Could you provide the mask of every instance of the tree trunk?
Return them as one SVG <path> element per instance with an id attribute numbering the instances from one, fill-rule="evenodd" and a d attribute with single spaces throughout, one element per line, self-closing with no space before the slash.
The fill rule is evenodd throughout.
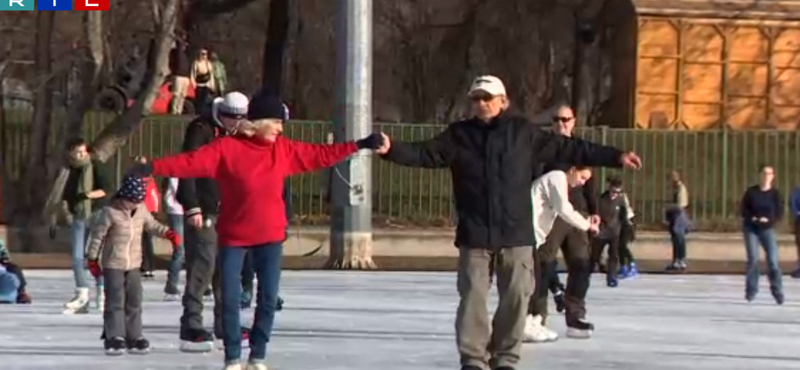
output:
<path id="1" fill-rule="evenodd" d="M 34 92 L 34 108 L 33 119 L 30 130 L 26 163 L 21 185 L 18 189 L 20 198 L 26 212 L 26 223 L 39 223 L 43 220 L 35 215 L 40 215 L 44 205 L 44 199 L 46 195 L 42 195 L 43 188 L 40 184 L 47 183 L 47 173 L 41 169 L 46 168 L 46 159 L 48 147 L 48 141 L 52 119 L 52 93 L 55 89 L 53 75 L 51 45 L 54 27 L 55 12 L 37 12 L 36 20 L 35 53 L 35 64 L 36 76 L 43 80 L 37 81 L 37 87 Z"/>
<path id="2" fill-rule="evenodd" d="M 147 65 L 143 82 L 143 87 L 136 98 L 134 104 L 102 131 L 92 144 L 93 152 L 97 159 L 104 162 L 114 154 L 118 148 L 124 145 L 128 138 L 138 127 L 143 117 L 150 113 L 159 88 L 163 83 L 170 50 L 172 46 L 174 32 L 177 21 L 177 15 L 179 0 L 167 0 L 162 9 L 160 0 L 152 0 L 154 4 L 154 17 L 156 17 L 156 32 L 149 51 Z"/>
<path id="3" fill-rule="evenodd" d="M 86 43 L 81 51 L 78 64 L 80 79 L 80 85 L 79 94 L 70 108 L 67 131 L 68 135 L 64 135 L 58 148 L 65 148 L 67 142 L 70 138 L 81 135 L 84 121 L 84 116 L 92 107 L 97 92 L 100 88 L 103 68 L 105 61 L 105 45 L 103 37 L 103 12 L 95 12 L 91 11 L 83 13 L 83 30 Z"/>
<path id="4" fill-rule="evenodd" d="M 263 54 L 262 84 L 263 88 L 280 96 L 282 89 L 284 58 L 288 34 L 290 20 L 289 13 L 289 0 L 271 0 L 269 10 L 269 16 L 266 31 L 266 37 Z"/>

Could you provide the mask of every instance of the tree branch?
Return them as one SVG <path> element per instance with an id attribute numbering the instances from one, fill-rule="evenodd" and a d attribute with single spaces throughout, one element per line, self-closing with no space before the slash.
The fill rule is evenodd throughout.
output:
<path id="1" fill-rule="evenodd" d="M 205 15 L 215 15 L 227 13 L 234 11 L 255 1 L 256 0 L 216 0 L 218 1 L 210 0 L 196 0 L 192 2 L 191 8 L 191 12 L 199 13 Z"/>

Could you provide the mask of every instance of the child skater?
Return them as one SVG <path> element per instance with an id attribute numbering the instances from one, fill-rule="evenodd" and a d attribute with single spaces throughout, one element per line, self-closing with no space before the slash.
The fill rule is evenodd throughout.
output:
<path id="1" fill-rule="evenodd" d="M 87 254 L 87 264 L 93 276 L 98 277 L 102 274 L 105 280 L 104 345 L 107 355 L 121 355 L 126 349 L 132 354 L 145 354 L 149 352 L 150 344 L 142 335 L 141 307 L 142 297 L 141 275 L 143 231 L 168 239 L 174 247 L 180 245 L 180 237 L 173 231 L 156 221 L 143 203 L 145 196 L 145 185 L 143 179 L 137 176 L 127 176 L 109 205 L 104 208 L 96 226 L 92 229 Z"/>

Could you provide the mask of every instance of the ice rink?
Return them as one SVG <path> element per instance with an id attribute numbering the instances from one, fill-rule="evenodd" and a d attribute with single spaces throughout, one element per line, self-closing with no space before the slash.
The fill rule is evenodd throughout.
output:
<path id="1" fill-rule="evenodd" d="M 785 277 L 786 305 L 776 306 L 762 277 L 760 297 L 750 305 L 743 299 L 743 276 L 678 276 L 652 275 L 621 282 L 620 288 L 608 289 L 600 275 L 595 275 L 588 299 L 589 319 L 598 327 L 593 340 L 563 339 L 564 325 L 561 315 L 551 318 L 551 327 L 563 335 L 557 343 L 525 345 L 520 369 L 684 369 L 745 369 L 749 370 L 800 369 L 800 281 Z M 396 273 L 378 272 L 284 271 L 281 289 L 286 302 L 284 311 L 279 313 L 268 357 L 270 370 L 395 370 L 416 369 L 429 370 L 460 369 L 454 342 L 453 318 L 457 302 L 454 273 Z M 124 355 L 113 359 L 104 355 L 100 339 L 102 316 L 94 312 L 87 315 L 65 316 L 60 313 L 61 304 L 72 295 L 72 274 L 68 271 L 29 271 L 28 278 L 34 305 L 0 305 L 0 370 L 89 369 L 139 370 L 222 369 L 222 352 L 203 355 L 179 353 L 177 337 L 181 303 L 161 301 L 165 272 L 159 273 L 155 281 L 145 282 L 144 331 L 155 349 L 147 356 Z M 243 317 L 251 319 L 251 311 L 245 311 Z M 211 316 L 206 314 L 206 322 L 210 328 Z"/>

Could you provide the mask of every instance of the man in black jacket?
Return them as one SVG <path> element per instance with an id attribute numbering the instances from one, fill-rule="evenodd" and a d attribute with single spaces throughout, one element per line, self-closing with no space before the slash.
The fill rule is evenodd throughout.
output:
<path id="1" fill-rule="evenodd" d="M 536 286 L 530 300 L 525 339 L 534 342 L 541 341 L 543 337 L 531 334 L 543 331 L 548 333 L 546 341 L 553 341 L 559 337 L 556 333 L 546 328 L 548 286 L 553 285 L 551 279 L 558 279 L 557 270 L 557 253 L 560 248 L 567 266 L 568 278 L 564 301 L 566 312 L 567 336 L 581 338 L 590 337 L 595 326 L 585 320 L 585 299 L 589 286 L 592 271 L 589 251 L 590 241 L 587 233 L 557 218 L 544 244 L 536 252 L 536 260 L 538 270 Z M 569 199 L 574 208 L 586 216 L 599 219 L 594 177 L 590 177 L 584 185 L 569 189 Z M 572 137 L 575 124 L 575 116 L 573 110 L 565 105 L 560 105 L 553 117 L 553 132 L 566 137 Z M 556 162 L 544 165 L 542 174 L 555 170 L 567 171 L 572 165 Z"/>
<path id="2" fill-rule="evenodd" d="M 208 177 L 197 179 L 180 179 L 176 200 L 183 206 L 185 219 L 185 249 L 186 285 L 182 301 L 184 310 L 181 320 L 181 350 L 189 352 L 207 352 L 213 350 L 213 335 L 203 328 L 202 314 L 204 293 L 213 280 L 215 295 L 214 324 L 216 333 L 221 334 L 221 296 L 215 272 L 217 249 L 217 237 L 215 227 L 219 210 L 219 195 L 216 182 Z M 211 114 L 203 114 L 188 124 L 182 149 L 184 152 L 193 151 L 226 134 L 233 126 L 228 127 L 229 122 L 237 122 L 247 116 L 248 98 L 239 92 L 232 92 L 221 98 L 216 98 Z"/>
<path id="3" fill-rule="evenodd" d="M 617 278 L 619 263 L 619 251 L 620 237 L 624 220 L 624 216 L 626 205 L 625 200 L 622 195 L 622 182 L 617 179 L 609 179 L 609 188 L 601 195 L 599 205 L 599 214 L 602 222 L 601 223 L 600 231 L 591 243 L 591 252 L 592 270 L 599 265 L 605 246 L 609 245 L 608 254 L 608 261 L 606 267 L 606 279 L 608 287 L 616 287 L 618 283 Z"/>
<path id="4" fill-rule="evenodd" d="M 534 127 L 528 120 L 507 113 L 508 104 L 504 84 L 495 76 L 480 76 L 474 82 L 468 95 L 475 113 L 475 118 L 450 124 L 441 134 L 429 140 L 414 143 L 392 142 L 385 136 L 384 147 L 376 151 L 385 158 L 400 165 L 429 168 L 450 168 L 458 217 L 455 244 L 459 249 L 459 266 L 457 287 L 460 297 L 456 320 L 456 337 L 463 370 L 513 370 L 519 360 L 528 301 L 533 289 L 533 251 L 534 237 L 531 198 L 531 182 L 536 164 L 559 161 L 585 165 L 619 167 L 623 165 L 638 168 L 641 160 L 633 153 L 624 153 L 614 148 L 547 133 Z M 491 282 L 491 270 L 497 274 L 497 285 L 501 295 L 491 328 L 486 305 Z"/>

